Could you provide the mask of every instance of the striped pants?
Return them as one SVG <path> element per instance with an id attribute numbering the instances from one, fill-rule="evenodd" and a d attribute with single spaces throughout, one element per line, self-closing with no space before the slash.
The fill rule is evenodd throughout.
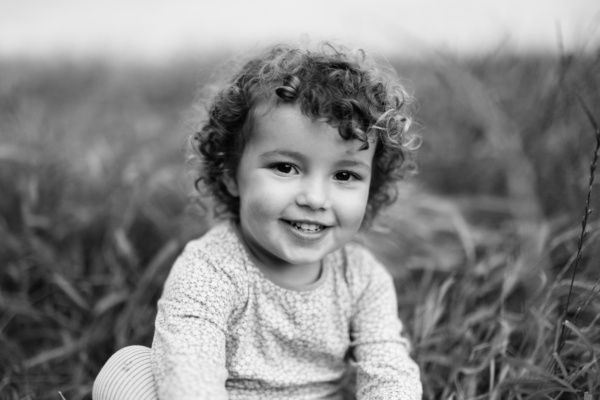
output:
<path id="1" fill-rule="evenodd" d="M 157 400 L 157 392 L 153 374 L 151 369 L 150 358 L 150 349 L 143 346 L 128 346 L 115 353 L 106 363 L 101 370 L 94 382 L 92 396 L 93 400 Z"/>

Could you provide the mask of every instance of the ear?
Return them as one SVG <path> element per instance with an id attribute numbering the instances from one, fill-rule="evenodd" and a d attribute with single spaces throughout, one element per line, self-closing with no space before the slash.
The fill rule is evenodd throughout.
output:
<path id="1" fill-rule="evenodd" d="M 236 179 L 235 178 L 232 173 L 225 173 L 223 179 L 223 181 L 230 195 L 234 197 L 239 197 L 239 190 Z"/>

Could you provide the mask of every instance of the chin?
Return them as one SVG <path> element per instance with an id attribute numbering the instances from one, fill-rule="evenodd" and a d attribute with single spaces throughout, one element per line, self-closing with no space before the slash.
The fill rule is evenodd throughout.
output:
<path id="1" fill-rule="evenodd" d="M 281 258 L 287 263 L 293 265 L 304 265 L 318 263 L 328 254 L 336 249 L 332 249 L 330 250 L 307 250 L 300 252 L 288 252 Z"/>

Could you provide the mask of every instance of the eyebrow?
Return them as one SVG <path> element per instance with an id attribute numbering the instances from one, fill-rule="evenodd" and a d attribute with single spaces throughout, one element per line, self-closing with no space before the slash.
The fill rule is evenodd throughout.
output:
<path id="1" fill-rule="evenodd" d="M 260 158 L 268 158 L 274 156 L 287 156 L 301 161 L 305 161 L 306 159 L 305 155 L 299 152 L 288 150 L 273 150 L 261 154 Z M 341 167 L 349 168 L 350 167 L 361 167 L 371 171 L 371 166 L 364 162 L 360 160 L 349 159 L 345 159 L 336 163 L 336 166 Z"/>
<path id="2" fill-rule="evenodd" d="M 335 164 L 341 167 L 361 167 L 366 169 L 370 171 L 371 170 L 371 166 L 364 162 L 359 160 L 343 160 Z"/>
<path id="3" fill-rule="evenodd" d="M 263 158 L 267 158 L 273 156 L 287 156 L 289 157 L 299 159 L 304 161 L 305 157 L 302 153 L 294 151 L 286 150 L 272 150 L 274 151 L 269 151 L 264 153 L 259 157 Z"/>

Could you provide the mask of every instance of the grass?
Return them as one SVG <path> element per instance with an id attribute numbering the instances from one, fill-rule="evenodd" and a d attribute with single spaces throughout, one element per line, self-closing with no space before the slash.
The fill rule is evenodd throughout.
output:
<path id="1" fill-rule="evenodd" d="M 421 367 L 426 399 L 588 399 L 600 397 L 600 304 L 599 300 L 600 220 L 596 212 L 600 197 L 598 186 L 593 180 L 600 137 L 593 125 L 600 117 L 600 54 L 520 57 L 501 52 L 477 59 L 459 60 L 438 57 L 417 63 L 396 62 L 399 73 L 413 83 L 420 107 L 418 115 L 424 139 L 418 179 L 403 186 L 399 200 L 373 232 L 363 237 L 392 271 L 398 288 L 399 312 L 413 340 L 414 356 Z M 183 123 L 198 81 L 205 81 L 210 65 L 182 60 L 165 67 L 134 66 L 122 67 L 95 62 L 81 65 L 65 62 L 37 63 L 5 60 L 0 63 L 0 366 L 0 399 L 61 399 L 90 399 L 93 379 L 107 358 L 125 344 L 151 344 L 156 303 L 169 267 L 186 241 L 206 231 L 211 219 L 189 206 L 190 183 L 182 161 L 186 127 Z"/>

